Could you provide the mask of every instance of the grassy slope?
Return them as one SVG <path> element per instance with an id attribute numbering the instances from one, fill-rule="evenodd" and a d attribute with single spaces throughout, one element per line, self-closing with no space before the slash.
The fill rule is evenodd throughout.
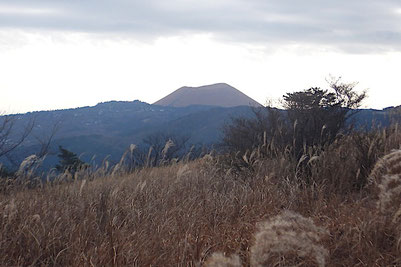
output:
<path id="1" fill-rule="evenodd" d="M 104 266 L 134 265 L 139 266 L 196 266 L 204 261 L 216 251 L 239 255 L 243 265 L 250 265 L 250 249 L 255 242 L 254 237 L 258 222 L 264 221 L 286 210 L 291 210 L 311 219 L 316 225 L 326 228 L 330 233 L 320 242 L 330 252 L 326 261 L 328 266 L 401 266 L 399 227 L 376 209 L 377 196 L 374 189 L 368 187 L 355 191 L 354 186 L 364 162 L 376 159 L 394 148 L 400 148 L 401 132 L 397 130 L 389 133 L 379 133 L 374 136 L 361 138 L 347 138 L 320 153 L 320 157 L 310 163 L 313 186 L 304 184 L 299 178 L 298 162 L 293 162 L 284 151 L 278 158 L 255 160 L 252 164 L 254 171 L 245 171 L 238 173 L 227 167 L 226 159 L 207 157 L 194 162 L 176 164 L 169 166 L 142 170 L 135 173 L 102 177 L 92 180 L 83 180 L 32 189 L 10 189 L 0 195 L 0 265 L 13 266 L 39 265 Z M 303 257 L 297 260 L 306 266 L 310 264 Z M 365 152 L 367 159 L 360 158 Z"/>

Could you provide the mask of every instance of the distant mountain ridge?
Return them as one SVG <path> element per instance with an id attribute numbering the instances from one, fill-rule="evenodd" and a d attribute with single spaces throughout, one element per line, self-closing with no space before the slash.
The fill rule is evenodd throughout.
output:
<path id="1" fill-rule="evenodd" d="M 174 107 L 154 105 L 136 100 L 134 101 L 113 101 L 100 103 L 95 106 L 61 110 L 32 112 L 22 114 L 10 115 L 15 117 L 16 124 L 15 133 L 22 132 L 27 122 L 34 117 L 35 125 L 32 133 L 18 150 L 13 155 L 14 162 L 20 162 L 26 157 L 39 151 L 40 147 L 36 136 L 44 137 L 48 135 L 54 125 L 60 123 L 59 129 L 54 138 L 51 150 L 52 154 L 47 157 L 45 161 L 46 167 L 54 166 L 57 162 L 56 153 L 59 145 L 81 156 L 84 161 L 89 162 L 95 155 L 97 163 L 101 163 L 106 157 L 113 162 L 117 162 L 130 144 L 135 144 L 141 147 L 143 139 L 150 135 L 160 133 L 177 136 L 189 136 L 188 145 L 197 144 L 211 145 L 220 141 L 220 130 L 225 123 L 229 123 L 232 117 L 243 116 L 251 116 L 252 110 L 249 106 L 226 107 L 194 105 L 183 107 Z M 1 158 L 0 163 L 10 165 L 7 159 Z"/>
<path id="2" fill-rule="evenodd" d="M 231 107 L 217 106 L 210 102 L 206 105 L 191 105 L 180 107 L 150 104 L 136 100 L 134 101 L 113 101 L 100 103 L 95 106 L 53 111 L 30 112 L 25 114 L 9 115 L 15 117 L 16 125 L 15 133 L 22 132 L 29 119 L 35 118 L 35 126 L 31 135 L 15 154 L 14 162 L 21 162 L 25 157 L 38 152 L 40 148 L 37 137 L 46 137 L 54 126 L 60 122 L 59 130 L 55 135 L 51 152 L 54 152 L 46 158 L 47 166 L 54 166 L 57 161 L 56 154 L 59 145 L 80 155 L 84 161 L 89 162 L 95 155 L 98 163 L 107 158 L 116 163 L 130 144 L 135 144 L 140 147 L 144 138 L 150 135 L 160 133 L 189 137 L 188 145 L 195 144 L 202 144 L 209 145 L 219 143 L 222 137 L 221 132 L 224 124 L 230 123 L 232 118 L 239 117 L 254 117 L 253 106 L 243 105 Z M 357 127 L 385 126 L 389 124 L 391 112 L 398 107 L 392 107 L 382 110 L 369 109 L 361 110 L 353 117 Z M 8 164 L 1 158 L 0 163 Z"/>
<path id="3" fill-rule="evenodd" d="M 168 106 L 173 107 L 184 107 L 192 105 L 202 105 L 226 107 L 247 106 L 260 107 L 262 105 L 237 89 L 225 83 L 218 83 L 215 84 L 197 87 L 189 87 L 185 86 L 180 88 L 163 98 L 155 102 L 154 105 Z"/>

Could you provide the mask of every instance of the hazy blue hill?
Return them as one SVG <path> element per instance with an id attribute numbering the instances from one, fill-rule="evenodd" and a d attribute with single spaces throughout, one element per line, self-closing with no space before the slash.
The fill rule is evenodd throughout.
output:
<path id="1" fill-rule="evenodd" d="M 370 129 L 373 127 L 381 127 L 386 126 L 390 124 L 390 117 L 391 111 L 392 109 L 381 110 L 369 109 L 363 109 L 356 113 L 352 120 L 358 128 L 363 128 Z"/>
<path id="2" fill-rule="evenodd" d="M 153 105 L 138 101 L 113 101 L 98 104 L 92 107 L 85 107 L 73 109 L 35 112 L 15 115 L 17 123 L 17 132 L 22 130 L 24 125 L 31 119 L 35 119 L 35 127 L 31 135 L 20 149 L 14 153 L 13 158 L 15 162 L 19 162 L 25 157 L 40 150 L 36 137 L 47 137 L 54 125 L 58 124 L 59 128 L 52 144 L 51 153 L 46 160 L 46 166 L 52 166 L 56 161 L 57 147 L 60 145 L 80 155 L 83 160 L 90 161 L 94 155 L 99 163 L 106 157 L 113 161 L 118 161 L 125 150 L 130 144 L 141 145 L 143 139 L 148 135 L 157 133 L 174 134 L 180 136 L 190 136 L 190 144 L 211 144 L 219 141 L 220 130 L 223 124 L 229 122 L 232 116 L 243 115 L 250 115 L 252 110 L 248 107 L 239 107 L 227 108 L 197 105 L 185 107 L 169 107 Z"/>
<path id="3" fill-rule="evenodd" d="M 17 132 L 23 129 L 24 125 L 31 119 L 35 118 L 35 127 L 31 135 L 20 149 L 14 153 L 13 158 L 18 163 L 25 157 L 38 151 L 39 147 L 36 137 L 43 138 L 47 136 L 54 125 L 59 124 L 59 128 L 54 139 L 50 154 L 46 161 L 46 166 L 53 166 L 57 160 L 56 155 L 58 146 L 60 145 L 80 155 L 84 161 L 90 161 L 95 154 L 98 164 L 106 157 L 113 161 L 117 161 L 130 144 L 136 144 L 141 146 L 142 140 L 148 135 L 159 133 L 172 134 L 190 137 L 189 144 L 211 144 L 219 142 L 221 137 L 221 130 L 224 124 L 229 123 L 232 117 L 244 116 L 248 117 L 253 115 L 252 108 L 248 106 L 224 107 L 195 105 L 184 107 L 174 107 L 153 105 L 138 101 L 113 101 L 98 104 L 92 107 L 85 107 L 73 109 L 50 111 L 45 111 L 14 115 L 17 123 Z M 389 115 L 393 109 L 389 108 L 385 110 L 360 110 L 353 119 L 358 127 L 385 126 L 389 124 Z"/>
<path id="4" fill-rule="evenodd" d="M 219 107 L 215 107 L 205 110 L 195 112 L 163 124 L 160 129 L 165 129 L 169 132 L 179 134 L 181 133 L 185 135 L 191 136 L 190 142 L 194 143 L 212 144 L 220 141 L 221 135 L 221 130 L 224 125 L 225 124 L 230 122 L 232 118 L 241 116 L 244 117 L 249 117 L 253 115 L 252 108 L 245 106 L 240 106 L 236 107 L 227 108 Z"/>

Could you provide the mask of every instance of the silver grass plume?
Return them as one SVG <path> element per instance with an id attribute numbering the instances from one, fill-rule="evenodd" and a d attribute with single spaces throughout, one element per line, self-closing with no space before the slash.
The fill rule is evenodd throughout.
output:
<path id="1" fill-rule="evenodd" d="M 168 152 L 171 147 L 175 146 L 174 142 L 170 139 L 166 142 L 166 143 L 162 151 L 163 158 L 165 158 Z"/>
<path id="2" fill-rule="evenodd" d="M 388 154 L 378 160 L 373 169 L 369 177 L 369 182 L 376 185 L 380 184 L 382 179 L 384 175 L 390 175 L 401 174 L 401 149 L 399 150 L 395 150 Z"/>
<path id="3" fill-rule="evenodd" d="M 294 259 L 298 265 L 300 259 L 307 260 L 316 264 L 320 267 L 325 266 L 328 255 L 328 250 L 323 247 L 320 243 L 322 237 L 328 233 L 324 228 L 316 226 L 312 219 L 304 217 L 296 213 L 289 211 L 284 212 L 268 221 L 264 222 L 259 225 L 259 230 L 255 236 L 255 242 L 251 249 L 251 266 L 255 267 L 268 266 L 283 266 L 282 264 L 294 263 Z"/>
<path id="4" fill-rule="evenodd" d="M 39 167 L 42 163 L 44 159 L 44 157 L 41 157 L 41 158 L 35 155 L 30 155 L 24 159 L 20 165 L 18 170 L 17 173 L 16 173 L 19 178 L 31 178 L 34 176 L 35 172 Z"/>
<path id="5" fill-rule="evenodd" d="M 396 150 L 378 160 L 370 176 L 370 182 L 375 185 L 378 190 L 377 208 L 380 213 L 391 220 L 397 231 L 397 247 L 401 250 L 401 150 Z"/>
<path id="6" fill-rule="evenodd" d="M 241 263 L 239 257 L 236 255 L 232 255 L 231 257 L 227 257 L 222 254 L 223 253 L 217 252 L 210 257 L 208 259 L 205 263 L 205 266 L 208 267 L 241 267 Z"/>

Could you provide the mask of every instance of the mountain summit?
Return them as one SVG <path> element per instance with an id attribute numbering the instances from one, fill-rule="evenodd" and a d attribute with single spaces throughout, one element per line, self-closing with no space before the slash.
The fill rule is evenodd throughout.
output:
<path id="1" fill-rule="evenodd" d="M 235 88 L 227 84 L 223 83 L 214 84 L 198 87 L 182 87 L 163 98 L 154 103 L 156 105 L 178 107 L 183 107 L 193 105 L 204 105 L 225 107 L 244 106 L 262 106 L 258 102 L 254 100 Z"/>

